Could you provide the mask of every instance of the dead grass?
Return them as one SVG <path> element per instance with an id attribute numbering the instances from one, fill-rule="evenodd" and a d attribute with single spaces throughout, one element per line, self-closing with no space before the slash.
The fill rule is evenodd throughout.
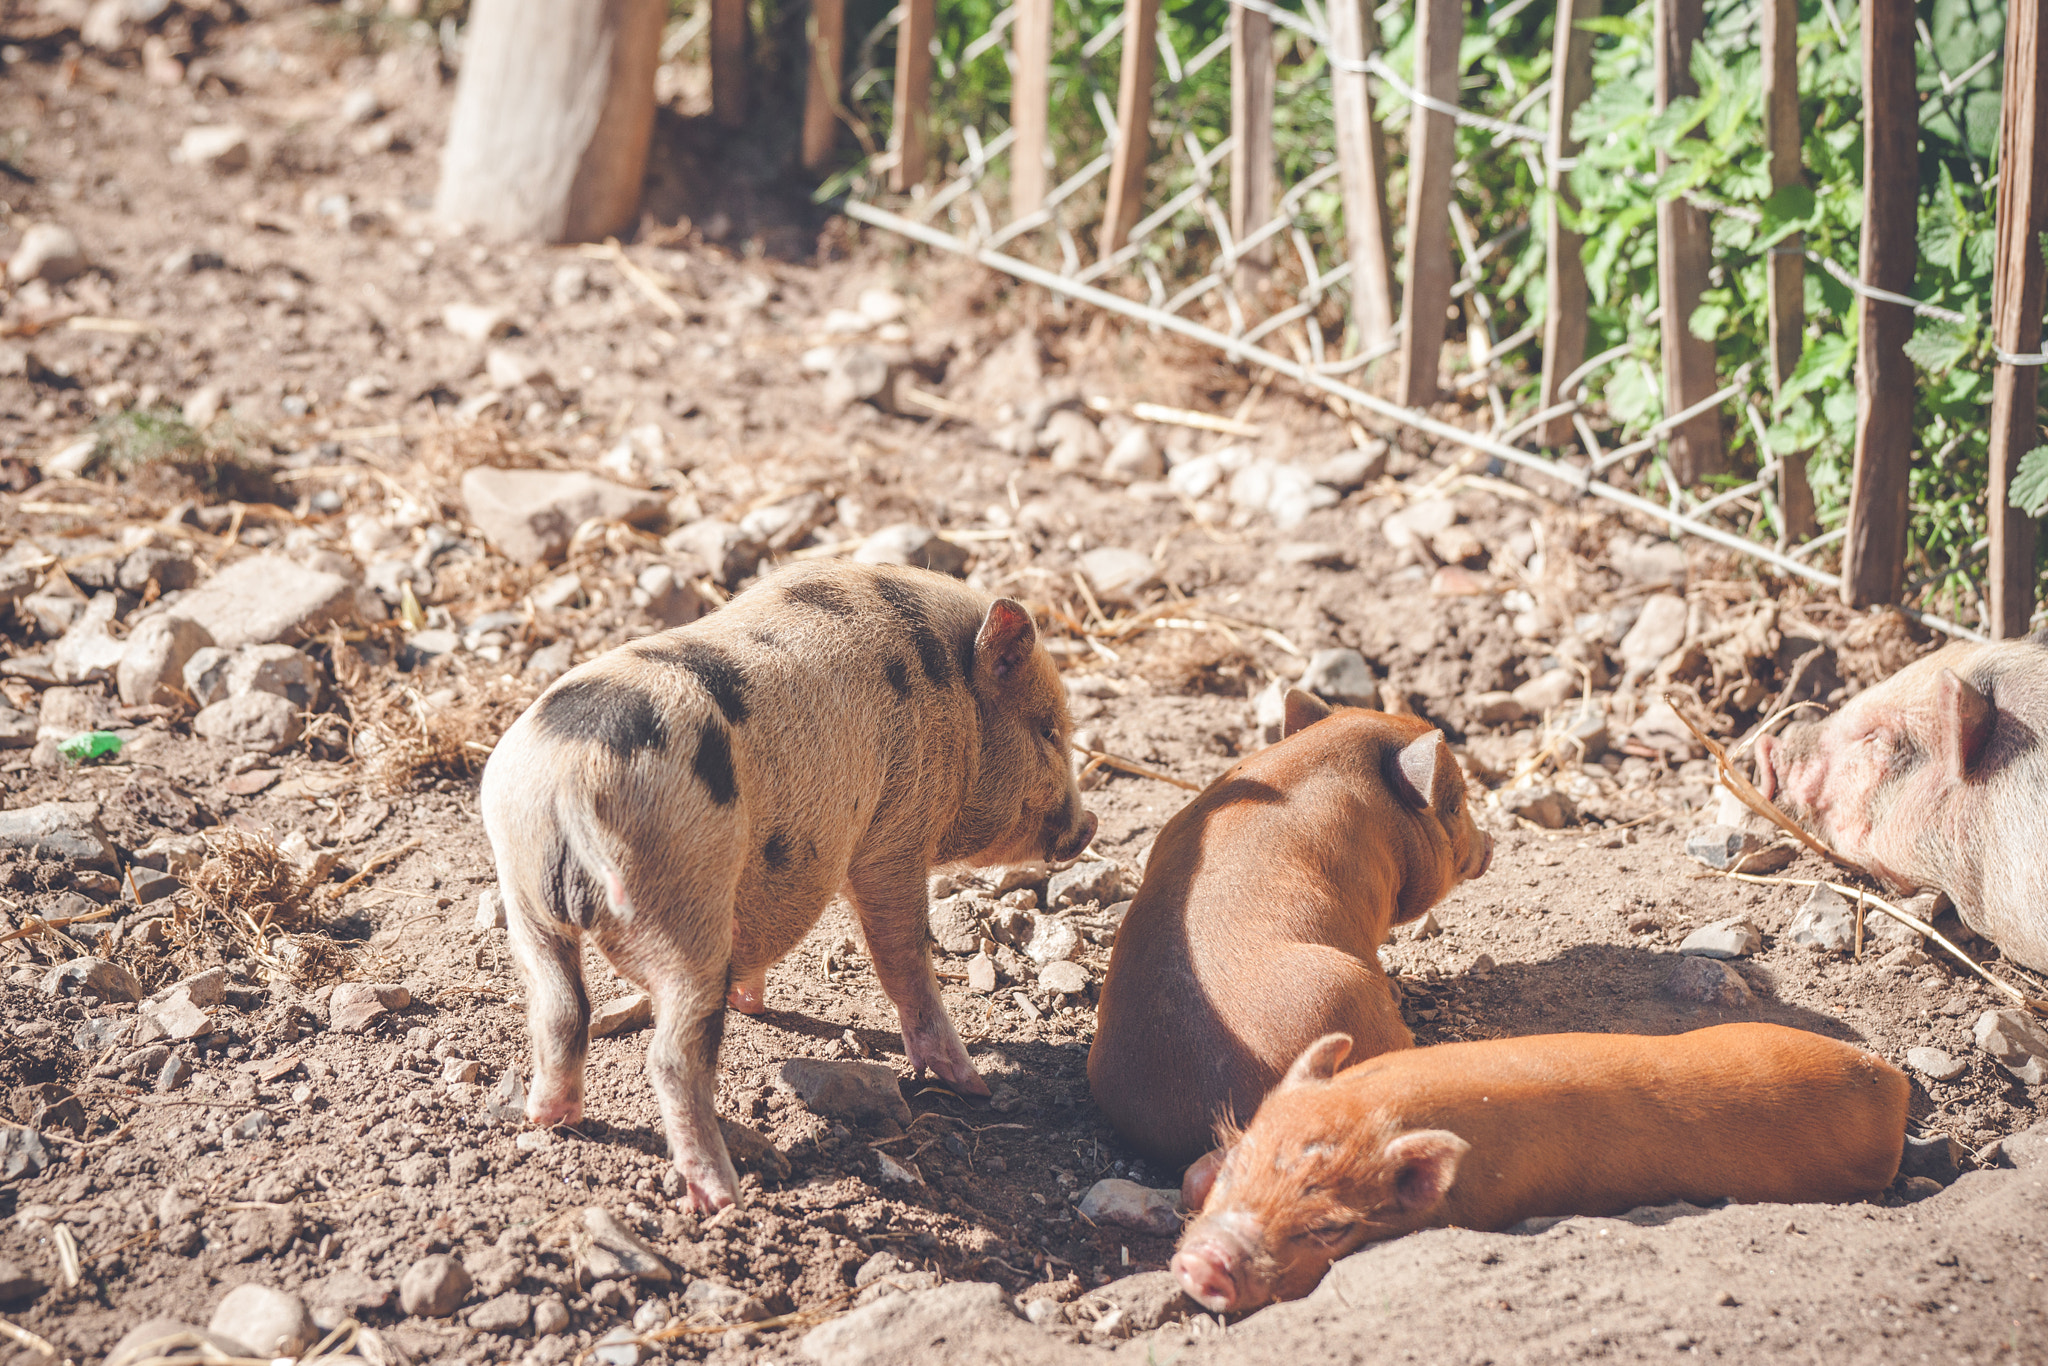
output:
<path id="1" fill-rule="evenodd" d="M 173 919 L 173 952 L 192 969 L 220 955 L 223 944 L 233 955 L 259 962 L 272 973 L 301 984 L 341 979 L 353 963 L 352 954 L 320 932 L 326 905 L 319 892 L 328 875 L 325 863 L 302 864 L 264 835 L 225 825 L 206 833 L 208 855 L 189 879 Z"/>
<path id="2" fill-rule="evenodd" d="M 539 691 L 523 679 L 507 675 L 492 680 L 481 693 L 439 705 L 432 704 L 413 686 L 387 688 L 365 706 L 358 704 L 354 749 L 372 788 L 388 796 L 437 780 L 473 781 L 480 773 L 497 739 Z"/>

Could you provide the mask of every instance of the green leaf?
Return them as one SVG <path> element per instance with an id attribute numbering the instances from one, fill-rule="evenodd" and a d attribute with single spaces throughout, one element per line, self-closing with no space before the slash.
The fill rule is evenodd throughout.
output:
<path id="1" fill-rule="evenodd" d="M 1813 190 L 1803 183 L 1793 183 L 1773 191 L 1761 204 L 1762 223 L 1758 227 L 1765 245 L 1774 244 L 1790 232 L 1803 231 L 1810 227 L 1815 216 L 1817 200 Z"/>
<path id="2" fill-rule="evenodd" d="M 2022 455 L 2016 475 L 2009 488 L 2009 499 L 2011 506 L 2027 515 L 2037 517 L 2048 511 L 2048 446 L 2040 446 Z"/>
<path id="3" fill-rule="evenodd" d="M 1972 354 L 1976 346 L 1975 331 L 1940 319 L 1922 319 L 1903 348 L 1907 356 L 1917 365 L 1931 374 L 1942 374 Z"/>

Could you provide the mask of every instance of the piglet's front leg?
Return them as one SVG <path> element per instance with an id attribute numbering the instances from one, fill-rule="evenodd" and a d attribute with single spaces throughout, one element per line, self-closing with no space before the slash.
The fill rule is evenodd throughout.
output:
<path id="1" fill-rule="evenodd" d="M 986 1096 L 991 1092 L 974 1067 L 945 1010 L 929 956 L 928 906 L 925 869 L 913 868 L 857 872 L 849 879 L 849 892 L 882 989 L 898 1010 L 908 1063 L 915 1075 L 932 1073 L 961 1093 Z"/>

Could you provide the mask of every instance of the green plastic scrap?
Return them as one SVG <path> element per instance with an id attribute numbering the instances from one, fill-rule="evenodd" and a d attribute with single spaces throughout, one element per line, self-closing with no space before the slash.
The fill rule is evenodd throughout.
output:
<path id="1" fill-rule="evenodd" d="M 71 763 L 86 763 L 118 756 L 125 744 L 119 735 L 105 731 L 88 731 L 73 735 L 59 743 L 59 753 Z"/>

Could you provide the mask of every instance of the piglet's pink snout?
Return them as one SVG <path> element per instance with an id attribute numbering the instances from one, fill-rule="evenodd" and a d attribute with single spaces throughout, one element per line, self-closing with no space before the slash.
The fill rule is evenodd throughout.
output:
<path id="1" fill-rule="evenodd" d="M 1197 1232 L 1173 1256 L 1171 1267 L 1188 1296 L 1212 1311 L 1227 1312 L 1239 1307 L 1244 1298 L 1237 1274 L 1244 1261 L 1244 1253 L 1229 1240 Z"/>

